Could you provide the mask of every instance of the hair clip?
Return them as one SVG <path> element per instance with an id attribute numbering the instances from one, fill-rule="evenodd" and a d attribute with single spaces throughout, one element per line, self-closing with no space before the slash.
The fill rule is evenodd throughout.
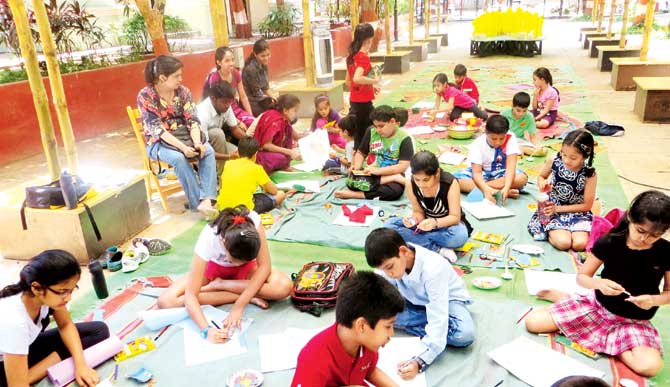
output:
<path id="1" fill-rule="evenodd" d="M 242 224 L 246 222 L 246 217 L 238 215 L 233 217 L 233 225 L 235 225 Z"/>
<path id="2" fill-rule="evenodd" d="M 156 58 L 153 63 L 153 73 L 154 77 L 157 77 L 158 75 L 158 63 Z"/>
<path id="3" fill-rule="evenodd" d="M 582 150 L 588 154 L 592 153 L 591 152 L 591 151 L 590 147 L 584 144 L 579 144 Z"/>

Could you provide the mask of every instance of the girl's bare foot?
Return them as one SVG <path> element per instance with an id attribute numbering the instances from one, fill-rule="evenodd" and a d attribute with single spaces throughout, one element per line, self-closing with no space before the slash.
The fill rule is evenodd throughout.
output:
<path id="1" fill-rule="evenodd" d="M 268 302 L 261 298 L 257 297 L 253 297 L 250 301 L 250 303 L 257 306 L 262 309 L 267 309 L 270 307 L 269 306 Z"/>
<path id="2" fill-rule="evenodd" d="M 537 292 L 536 296 L 537 298 L 553 302 L 557 302 L 564 299 L 569 297 L 569 294 L 555 289 L 545 289 Z"/>
<path id="3" fill-rule="evenodd" d="M 345 190 L 341 190 L 335 191 L 334 195 L 336 198 L 343 199 L 351 199 L 356 198 L 355 192 L 347 189 Z"/>

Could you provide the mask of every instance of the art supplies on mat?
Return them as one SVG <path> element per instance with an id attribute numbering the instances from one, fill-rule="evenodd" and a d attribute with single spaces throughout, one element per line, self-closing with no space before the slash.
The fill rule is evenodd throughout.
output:
<path id="1" fill-rule="evenodd" d="M 264 380 L 263 374 L 255 370 L 251 369 L 245 369 L 237 372 L 228 377 L 226 385 L 228 387 L 258 387 L 262 385 Z"/>
<path id="2" fill-rule="evenodd" d="M 595 360 L 600 358 L 600 354 L 597 353 L 577 343 L 562 335 L 555 335 L 554 337 L 555 341 L 563 345 L 567 348 L 571 349 L 585 356 Z"/>
<path id="3" fill-rule="evenodd" d="M 114 358 L 116 362 L 120 362 L 136 356 L 149 351 L 156 349 L 156 346 L 153 340 L 148 336 L 143 336 L 132 341 L 128 343 L 124 346 L 123 350 L 118 353 Z"/>
<path id="4" fill-rule="evenodd" d="M 533 387 L 549 387 L 557 381 L 567 376 L 578 375 L 590 376 L 600 378 L 604 378 L 604 373 L 586 365 L 581 362 L 533 341 L 526 337 L 520 337 L 489 352 L 488 356 L 494 361 L 520 379 Z"/>
<path id="5" fill-rule="evenodd" d="M 487 233 L 482 231 L 475 231 L 471 238 L 475 240 L 498 245 L 502 244 L 508 237 L 508 235 L 491 233 Z"/>
<path id="6" fill-rule="evenodd" d="M 416 127 L 403 128 L 408 135 L 415 136 L 420 135 L 431 134 L 433 133 L 433 129 L 429 126 L 414 126 Z"/>
<path id="7" fill-rule="evenodd" d="M 473 286 L 483 290 L 494 290 L 499 288 L 502 284 L 500 279 L 495 277 L 477 277 L 472 280 Z"/>
<path id="8" fill-rule="evenodd" d="M 399 364 L 410 359 L 414 356 L 421 354 L 425 348 L 418 337 L 394 337 L 383 347 L 379 349 L 379 357 L 377 366 L 396 383 L 401 387 L 425 387 L 427 384 L 425 373 L 420 373 L 410 380 L 405 380 L 400 377 L 397 370 Z"/>
<path id="9" fill-rule="evenodd" d="M 511 248 L 512 250 L 531 255 L 539 255 L 543 253 L 544 253 L 544 249 L 542 247 L 534 245 L 528 244 L 516 244 L 518 245 L 513 245 Z"/>
<path id="10" fill-rule="evenodd" d="M 466 157 L 465 155 L 460 153 L 452 152 L 446 151 L 448 152 L 444 152 L 439 156 L 438 161 L 441 163 L 451 165 L 459 165 L 463 163 L 465 161 Z"/>
<path id="11" fill-rule="evenodd" d="M 369 227 L 377 217 L 376 216 L 380 209 L 378 206 L 369 207 L 365 205 L 358 207 L 351 205 L 342 205 L 342 209 L 339 215 L 333 220 L 332 224 L 341 226 L 356 227 Z"/>
<path id="12" fill-rule="evenodd" d="M 434 102 L 428 101 L 419 101 L 412 105 L 412 109 L 430 109 L 434 107 Z"/>
<path id="13" fill-rule="evenodd" d="M 184 352 L 185 366 L 188 367 L 195 365 L 214 361 L 242 354 L 247 352 L 247 348 L 242 342 L 239 336 L 234 335 L 228 342 L 214 344 L 201 337 L 199 332 L 191 328 L 184 328 Z"/>
<path id="14" fill-rule="evenodd" d="M 530 295 L 535 295 L 541 290 L 553 289 L 568 293 L 569 294 L 586 294 L 591 291 L 580 286 L 576 282 L 576 274 L 572 274 L 550 271 L 544 271 L 525 269 L 524 272 L 527 289 Z"/>
<path id="15" fill-rule="evenodd" d="M 322 327 L 320 328 L 308 329 L 288 328 L 281 333 L 261 335 L 258 336 L 258 344 L 260 359 L 261 372 L 265 373 L 293 369 L 297 367 L 297 358 L 302 348 L 317 334 L 326 328 Z"/>
<path id="16" fill-rule="evenodd" d="M 320 182 L 317 180 L 292 180 L 283 182 L 276 184 L 277 188 L 283 190 L 287 190 L 296 189 L 297 191 L 319 193 L 320 191 Z"/>
<path id="17" fill-rule="evenodd" d="M 118 353 L 123 350 L 124 345 L 117 336 L 111 335 L 109 338 L 95 345 L 90 347 L 83 351 L 86 362 L 90 367 L 95 367 L 108 360 Z M 47 375 L 50 381 L 57 387 L 61 387 L 67 385 L 75 379 L 75 369 L 73 359 L 70 357 L 52 366 L 47 369 Z"/>
<path id="18" fill-rule="evenodd" d="M 467 212 L 479 220 L 483 220 L 515 216 L 515 214 L 511 211 L 506 208 L 493 203 L 486 199 L 478 202 L 472 202 L 464 201 L 460 204 Z"/>
<path id="19" fill-rule="evenodd" d="M 327 131 L 323 129 L 318 129 L 308 135 L 298 140 L 298 144 L 301 157 L 304 163 L 293 166 L 295 168 L 307 172 L 321 169 L 330 156 L 329 155 L 331 150 Z"/>

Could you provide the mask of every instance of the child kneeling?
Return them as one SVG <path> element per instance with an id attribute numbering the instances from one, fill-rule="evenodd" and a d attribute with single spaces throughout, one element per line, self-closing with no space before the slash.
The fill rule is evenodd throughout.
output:
<path id="1" fill-rule="evenodd" d="M 238 144 L 239 159 L 227 161 L 221 176 L 221 186 L 219 195 L 217 199 L 217 206 L 221 209 L 243 205 L 257 213 L 265 213 L 281 205 L 285 197 L 285 193 L 278 190 L 261 165 L 256 163 L 256 156 L 260 147 L 256 139 L 252 137 L 243 137 Z M 259 187 L 264 191 L 256 193 Z"/>
<path id="2" fill-rule="evenodd" d="M 365 255 L 369 265 L 383 272 L 383 276 L 391 282 L 405 299 L 405 310 L 397 316 L 394 326 L 412 335 L 419 336 L 424 348 L 417 353 L 407 354 L 408 361 L 400 363 L 398 371 L 402 378 L 410 379 L 422 372 L 450 345 L 456 347 L 466 347 L 473 343 L 475 338 L 475 329 L 472 317 L 467 307 L 472 301 L 466 289 L 463 281 L 456 273 L 448 261 L 438 254 L 417 245 L 407 244 L 395 230 L 384 228 L 379 228 L 369 233 L 365 243 Z"/>
<path id="3" fill-rule="evenodd" d="M 398 291 L 382 277 L 372 272 L 361 271 L 354 274 L 342 283 L 337 296 L 335 316 L 336 322 L 312 338 L 303 348 L 298 356 L 296 369 L 291 387 L 368 386 L 367 381 L 378 387 L 388 387 L 397 386 L 390 377 L 377 367 L 378 349 L 388 343 L 394 334 L 393 327 L 397 314 L 403 311 L 404 302 Z"/>
<path id="4" fill-rule="evenodd" d="M 670 242 L 662 238 L 670 227 L 670 197 L 659 191 L 646 191 L 634 198 L 626 215 L 614 229 L 596 241 L 585 263 L 581 266 L 577 275 L 577 283 L 584 288 L 595 290 L 585 295 L 570 295 L 553 290 L 543 290 L 538 296 L 556 302 L 550 306 L 531 312 L 525 320 L 527 331 L 535 333 L 548 333 L 560 331 L 567 337 L 592 351 L 617 357 L 639 375 L 650 377 L 656 375 L 663 365 L 660 335 L 650 321 L 660 306 L 670 304 L 670 262 L 667 258 L 670 254 Z M 593 277 L 602 265 L 601 278 Z M 664 290 L 659 290 L 662 281 Z"/>

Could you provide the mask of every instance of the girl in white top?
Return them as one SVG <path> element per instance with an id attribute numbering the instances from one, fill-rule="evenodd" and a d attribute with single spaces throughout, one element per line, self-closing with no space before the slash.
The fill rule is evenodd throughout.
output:
<path id="1" fill-rule="evenodd" d="M 95 386 L 101 380 L 96 372 L 84 362 L 83 349 L 109 338 L 109 330 L 103 322 L 73 323 L 66 307 L 80 278 L 81 270 L 77 260 L 68 252 L 61 250 L 47 250 L 34 257 L 21 271 L 19 282 L 0 290 L 0 386 L 19 387 L 26 387 L 37 382 L 46 376 L 47 368 L 71 356 L 75 365 L 75 379 L 80 386 Z M 57 323 L 58 329 L 45 330 L 51 313 Z"/>
<path id="2" fill-rule="evenodd" d="M 286 298 L 291 291 L 292 283 L 286 275 L 272 269 L 266 235 L 258 214 L 248 210 L 246 206 L 242 205 L 222 210 L 218 217 L 203 229 L 197 241 L 190 271 L 166 291 L 158 300 L 158 308 L 169 308 L 186 306 L 189 314 L 200 330 L 201 337 L 215 343 L 225 342 L 235 328 L 240 328 L 242 315 L 245 308 L 250 302 L 262 308 L 268 308 L 267 300 L 278 300 Z M 219 327 L 211 326 L 201 309 L 202 303 L 216 306 L 230 303 L 234 304 L 227 318 Z"/>

